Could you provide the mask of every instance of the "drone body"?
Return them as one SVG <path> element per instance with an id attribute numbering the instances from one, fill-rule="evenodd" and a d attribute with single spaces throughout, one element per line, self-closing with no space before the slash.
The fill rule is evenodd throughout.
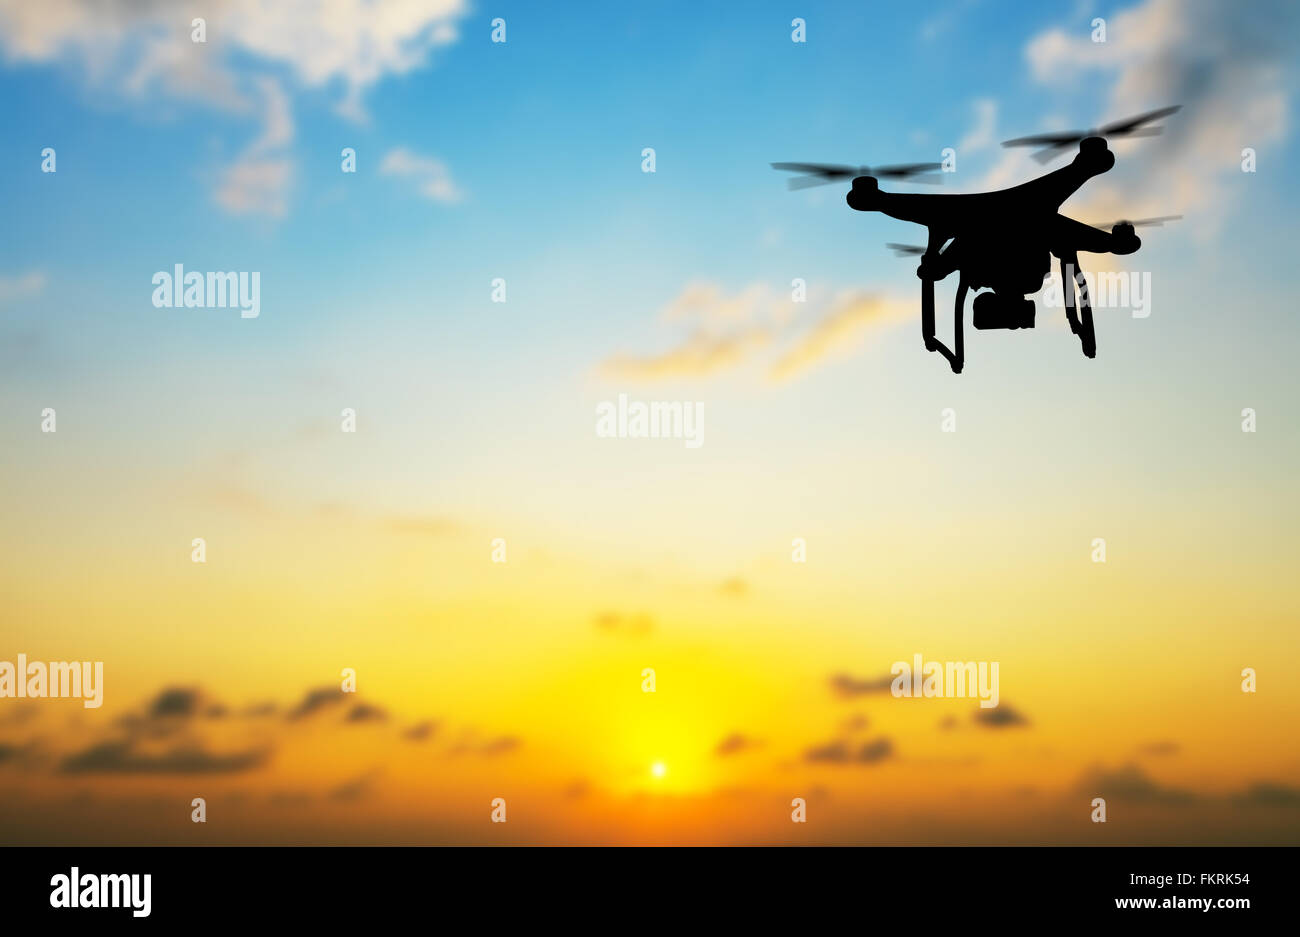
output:
<path id="1" fill-rule="evenodd" d="M 914 164 L 871 170 L 808 164 L 778 163 L 773 168 L 797 170 L 808 175 L 790 182 L 793 189 L 855 174 L 846 201 L 851 208 L 925 226 L 929 231 L 925 248 L 890 244 L 899 253 L 921 255 L 917 274 L 922 283 L 922 331 L 927 350 L 941 352 L 957 374 L 964 365 L 963 320 L 966 295 L 971 290 L 988 289 L 974 298 L 973 323 L 976 329 L 1034 328 L 1035 303 L 1026 296 L 1041 290 L 1052 256 L 1059 260 L 1067 319 L 1088 358 L 1096 357 L 1096 345 L 1089 294 L 1078 261 L 1078 252 L 1132 254 L 1142 245 L 1134 230 L 1136 224 L 1159 224 L 1174 217 L 1115 223 L 1109 231 L 1062 216 L 1059 206 L 1090 179 L 1111 169 L 1116 161 L 1106 142 L 1106 136 L 1152 135 L 1157 129 L 1142 129 L 1144 124 L 1175 111 L 1171 107 L 1085 134 L 1058 134 L 1008 141 L 1007 145 L 1043 145 L 1051 155 L 1076 141 L 1080 147 L 1071 164 L 1017 186 L 996 192 L 950 195 L 884 192 L 879 187 L 877 176 L 904 178 L 938 168 L 937 164 Z M 954 338 L 951 350 L 935 336 L 934 284 L 955 272 L 959 274 L 954 313 Z M 1076 309 L 1075 286 L 1080 293 Z"/>

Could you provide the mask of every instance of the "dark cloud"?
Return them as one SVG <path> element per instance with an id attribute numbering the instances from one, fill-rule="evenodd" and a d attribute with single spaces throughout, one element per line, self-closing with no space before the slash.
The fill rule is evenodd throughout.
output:
<path id="1" fill-rule="evenodd" d="M 222 755 L 211 754 L 193 746 L 177 747 L 160 754 L 138 753 L 130 740 L 100 743 L 64 759 L 59 767 L 62 773 L 69 774 L 209 774 L 238 772 L 257 767 L 266 761 L 268 753 L 264 750 L 252 750 Z"/>
<path id="2" fill-rule="evenodd" d="M 1233 798 L 1237 803 L 1248 806 L 1287 807 L 1300 807 L 1300 789 L 1279 784 L 1264 782 L 1259 782 L 1254 784 L 1243 793 Z"/>
<path id="3" fill-rule="evenodd" d="M 432 737 L 439 727 L 439 723 L 426 720 L 408 728 L 402 732 L 403 737 L 411 741 L 425 741 Z"/>
<path id="4" fill-rule="evenodd" d="M 345 695 L 340 688 L 331 686 L 313 689 L 307 692 L 303 698 L 288 714 L 287 719 L 292 720 L 297 720 L 313 714 L 327 707 L 344 702 Z"/>
<path id="5" fill-rule="evenodd" d="M 982 726 L 991 729 L 1002 729 L 1028 726 L 1030 722 L 1023 714 L 1006 704 L 1002 704 L 997 707 L 987 709 L 983 708 L 977 709 L 973 715 L 973 721 Z"/>
<path id="6" fill-rule="evenodd" d="M 1115 770 L 1111 770 L 1095 767 L 1086 772 L 1078 785 L 1078 791 L 1093 796 L 1100 796 L 1109 801 L 1177 806 L 1189 804 L 1196 799 L 1194 795 L 1184 790 L 1164 787 L 1150 778 L 1135 764 L 1129 764 Z"/>
<path id="7" fill-rule="evenodd" d="M 842 740 L 838 740 L 806 750 L 804 760 L 811 763 L 840 764 L 874 764 L 890 759 L 895 754 L 892 742 L 888 737 L 881 737 L 855 747 Z"/>
<path id="8" fill-rule="evenodd" d="M 200 692 L 194 688 L 168 688 L 161 691 L 148 708 L 148 718 L 189 718 L 197 713 L 200 702 Z"/>
<path id="9" fill-rule="evenodd" d="M 383 722 L 388 721 L 388 714 L 383 708 L 359 702 L 354 705 L 345 718 L 348 723 Z"/>
<path id="10" fill-rule="evenodd" d="M 737 732 L 733 732 L 721 740 L 715 748 L 715 754 L 720 757 L 726 757 L 742 753 L 760 747 L 764 743 L 760 741 Z"/>
<path id="11" fill-rule="evenodd" d="M 518 749 L 522 744 L 521 740 L 513 736 L 501 736 L 488 741 L 480 749 L 481 754 L 488 757 L 510 753 Z"/>
<path id="12" fill-rule="evenodd" d="M 830 679 L 831 688 L 836 695 L 842 698 L 849 698 L 888 691 L 895 678 L 891 675 L 869 679 L 859 679 L 844 673 L 834 674 Z"/>
<path id="13" fill-rule="evenodd" d="M 608 633 L 636 637 L 648 635 L 654 630 L 654 620 L 647 614 L 625 615 L 616 612 L 608 611 L 595 616 L 595 624 L 598 629 Z"/>

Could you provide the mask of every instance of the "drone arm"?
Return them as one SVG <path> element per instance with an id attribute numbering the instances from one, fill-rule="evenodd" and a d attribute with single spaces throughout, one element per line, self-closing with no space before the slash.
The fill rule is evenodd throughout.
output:
<path id="1" fill-rule="evenodd" d="M 1115 160 L 1114 154 L 1107 148 L 1103 140 L 1093 138 L 1082 143 L 1079 152 L 1070 164 L 1029 182 L 1019 188 L 1027 194 L 1032 194 L 1033 198 L 1051 203 L 1056 208 L 1092 178 L 1108 171 L 1113 167 Z"/>

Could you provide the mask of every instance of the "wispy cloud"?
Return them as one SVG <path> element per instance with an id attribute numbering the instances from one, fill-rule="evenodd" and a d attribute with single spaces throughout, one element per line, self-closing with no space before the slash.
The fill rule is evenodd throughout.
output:
<path id="1" fill-rule="evenodd" d="M 453 203 L 461 200 L 462 194 L 454 183 L 447 167 L 438 159 L 418 154 L 406 147 L 398 147 L 385 154 L 380 166 L 381 174 L 405 178 L 412 181 L 420 195 L 432 201 L 443 203 Z"/>
<path id="2" fill-rule="evenodd" d="M 860 339 L 867 325 L 901 319 L 913 313 L 910 307 L 872 295 L 853 293 L 840 296 L 821 319 L 772 365 L 769 375 L 776 380 L 785 380 L 807 370 L 833 353 L 848 347 Z"/>

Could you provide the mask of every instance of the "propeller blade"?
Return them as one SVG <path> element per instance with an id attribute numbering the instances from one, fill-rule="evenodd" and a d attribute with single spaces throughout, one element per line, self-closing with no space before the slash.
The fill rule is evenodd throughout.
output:
<path id="1" fill-rule="evenodd" d="M 1099 224 L 1091 225 L 1102 230 L 1108 231 L 1116 225 L 1127 224 L 1134 227 L 1161 226 L 1167 222 L 1179 220 L 1184 216 L 1181 215 L 1173 215 L 1169 216 L 1159 216 L 1150 218 L 1133 220 L 1120 220 L 1103 225 Z"/>
<path id="2" fill-rule="evenodd" d="M 1085 131 L 1070 131 L 1072 132 L 1032 135 L 1002 142 L 1004 147 L 1019 146 L 1054 146 L 1059 147 L 1066 146 L 1081 141 L 1089 134 Z"/>
<path id="3" fill-rule="evenodd" d="M 784 171 L 789 171 L 832 178 L 859 175 L 863 174 L 858 167 L 833 164 L 803 163 L 793 162 L 778 162 L 770 164 L 772 168 Z"/>
<path id="4" fill-rule="evenodd" d="M 1146 127 L 1145 125 L 1181 110 L 1181 105 L 1174 105 L 1108 124 L 1098 129 L 1032 135 L 1005 141 L 1003 147 L 1022 146 L 1038 146 L 1044 148 L 1033 156 L 1040 164 L 1049 161 L 1059 154 L 1061 150 L 1090 137 L 1098 136 L 1106 138 L 1119 137 L 1147 137 L 1160 135 L 1164 129 L 1159 127 Z"/>
<path id="5" fill-rule="evenodd" d="M 926 163 L 901 164 L 873 168 L 863 167 L 863 174 L 887 178 L 904 178 L 929 173 L 934 173 L 942 169 L 942 163 L 930 162 Z"/>
<path id="6" fill-rule="evenodd" d="M 893 243 L 886 243 L 885 246 L 893 250 L 896 256 L 917 255 L 924 254 L 926 248 L 915 245 Z"/>
<path id="7" fill-rule="evenodd" d="M 1162 108 L 1134 117 L 1110 123 L 1104 126 L 1098 131 L 1098 135 L 1109 137 L 1130 135 L 1143 125 L 1170 115 L 1180 110 L 1181 104 Z"/>

